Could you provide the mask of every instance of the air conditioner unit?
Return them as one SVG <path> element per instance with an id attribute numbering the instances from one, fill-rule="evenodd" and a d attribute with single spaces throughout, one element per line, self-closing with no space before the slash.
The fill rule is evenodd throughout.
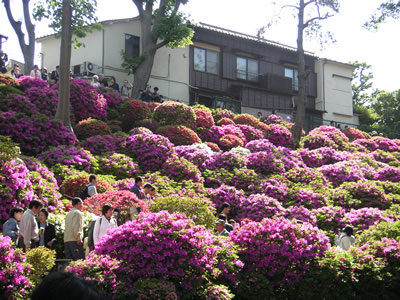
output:
<path id="1" fill-rule="evenodd" d="M 95 74 L 100 74 L 102 72 L 102 68 L 99 66 L 91 62 L 86 61 L 86 62 L 83 63 L 84 67 L 84 71 L 88 76 L 90 73 Z"/>

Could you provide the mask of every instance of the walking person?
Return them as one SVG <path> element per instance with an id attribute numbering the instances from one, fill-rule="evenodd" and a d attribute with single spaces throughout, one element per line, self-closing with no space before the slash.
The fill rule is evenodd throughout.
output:
<path id="1" fill-rule="evenodd" d="M 39 240 L 39 234 L 38 225 L 36 220 L 35 215 L 38 215 L 40 211 L 43 206 L 42 202 L 37 200 L 32 200 L 29 205 L 29 210 L 25 211 L 21 219 L 20 226 L 21 244 L 24 251 L 28 251 L 30 248 L 34 247 Z"/>
<path id="2" fill-rule="evenodd" d="M 96 244 L 100 242 L 101 238 L 105 235 L 106 235 L 108 230 L 113 229 L 117 227 L 117 223 L 115 217 L 114 219 L 113 211 L 114 213 L 113 207 L 109 204 L 105 204 L 102 208 L 102 216 L 96 220 L 96 224 L 95 222 L 93 237 L 95 247 L 97 245 Z"/>
<path id="3" fill-rule="evenodd" d="M 44 208 L 43 207 L 40 211 L 39 216 L 39 239 L 38 246 L 43 246 L 47 248 L 52 249 L 54 244 L 56 240 L 56 232 L 54 224 L 46 222 L 49 215 L 48 211 Z"/>
<path id="4" fill-rule="evenodd" d="M 81 199 L 76 197 L 72 199 L 72 204 L 73 208 L 71 210 L 66 216 L 65 221 L 64 244 L 65 258 L 74 260 L 84 259 L 83 238 L 83 216 L 81 211 L 83 207 L 83 203 Z"/>
<path id="5" fill-rule="evenodd" d="M 345 251 L 352 247 L 353 246 L 355 242 L 355 238 L 353 235 L 354 232 L 352 227 L 350 226 L 346 226 L 343 230 L 343 231 L 340 235 L 338 234 L 335 238 L 335 242 L 338 247 L 343 251 Z"/>
<path id="6" fill-rule="evenodd" d="M 19 234 L 19 222 L 20 222 L 23 215 L 24 211 L 21 207 L 17 206 L 10 209 L 9 216 L 10 217 L 3 225 L 3 236 L 9 236 L 16 247 Z"/>
<path id="7" fill-rule="evenodd" d="M 97 182 L 97 176 L 93 174 L 89 176 L 89 184 L 81 191 L 80 196 L 80 200 L 81 198 L 84 202 L 85 199 L 94 195 L 97 194 L 97 190 L 96 186 Z"/>

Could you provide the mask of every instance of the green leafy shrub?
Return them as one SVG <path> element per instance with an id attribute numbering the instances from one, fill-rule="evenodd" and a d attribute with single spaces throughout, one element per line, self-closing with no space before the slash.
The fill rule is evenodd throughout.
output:
<path id="1" fill-rule="evenodd" d="M 153 118 L 162 126 L 169 125 L 180 125 L 185 126 L 189 128 L 195 128 L 196 124 L 196 115 L 192 108 L 182 103 L 178 102 L 171 101 L 167 101 L 158 106 L 155 110 Z"/>
<path id="2" fill-rule="evenodd" d="M 102 135 L 101 136 L 107 135 L 111 135 L 111 130 L 109 126 L 103 121 L 91 118 L 88 119 L 84 120 L 83 120 L 78 123 L 75 127 L 75 133 L 78 139 L 80 140 L 84 140 L 92 136 Z"/>
<path id="3" fill-rule="evenodd" d="M 155 299 L 176 300 L 178 299 L 175 286 L 172 282 L 167 281 L 154 278 L 149 278 L 145 279 L 140 279 L 136 281 L 133 287 L 132 292 L 134 299 L 151 300 Z"/>
<path id="4" fill-rule="evenodd" d="M 367 230 L 362 232 L 357 238 L 357 245 L 363 245 L 369 242 L 378 241 L 384 238 L 388 238 L 393 239 L 400 241 L 400 221 L 392 222 L 380 222 L 372 226 Z"/>
<path id="5" fill-rule="evenodd" d="M 203 225 L 212 230 L 215 226 L 215 215 L 216 211 L 211 201 L 206 198 L 202 197 L 194 197 L 192 198 L 188 197 L 168 196 L 166 197 L 159 197 L 155 199 L 151 205 L 150 210 L 152 212 L 159 212 L 163 210 L 166 210 L 171 213 L 177 212 L 178 213 L 182 213 L 189 217 L 195 217 L 193 222 L 197 225 Z"/>
<path id="6" fill-rule="evenodd" d="M 31 283 L 35 286 L 41 282 L 42 278 L 46 276 L 55 265 L 56 255 L 56 250 L 51 250 L 45 247 L 41 246 L 41 247 L 31 249 L 25 253 L 27 263 L 31 264 L 31 272 L 29 276 Z"/>

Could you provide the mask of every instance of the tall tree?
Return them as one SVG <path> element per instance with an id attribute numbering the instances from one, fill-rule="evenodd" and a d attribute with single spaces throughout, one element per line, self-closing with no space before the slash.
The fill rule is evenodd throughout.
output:
<path id="1" fill-rule="evenodd" d="M 59 121 L 72 130 L 70 119 L 70 75 L 71 53 L 73 38 L 77 47 L 84 45 L 78 39 L 86 36 L 86 34 L 94 29 L 99 29 L 102 27 L 97 23 L 97 18 L 95 15 L 97 4 L 97 0 L 62 0 L 56 1 L 48 0 L 44 0 L 44 2 L 40 2 L 34 11 L 34 18 L 40 21 L 44 18 L 51 20 L 50 27 L 59 34 L 61 30 L 60 65 L 60 76 L 58 93 L 59 99 L 55 119 Z"/>
<path id="2" fill-rule="evenodd" d="M 141 45 L 142 53 L 139 58 L 131 58 L 123 54 L 123 61 L 122 66 L 131 72 L 135 74 L 135 81 L 132 93 L 132 97 L 138 97 L 140 89 L 144 89 L 150 77 L 154 61 L 154 58 L 157 50 L 164 46 L 173 47 L 184 47 L 191 44 L 191 39 L 193 35 L 193 30 L 186 25 L 184 16 L 179 11 L 180 6 L 186 4 L 189 0 L 132 0 L 138 10 L 141 23 Z"/>
<path id="3" fill-rule="evenodd" d="M 32 69 L 34 64 L 35 42 L 35 27 L 31 19 L 31 15 L 29 7 L 30 3 L 30 0 L 22 0 L 23 12 L 24 20 L 26 31 L 28 35 L 28 42 L 26 42 L 25 35 L 22 29 L 22 21 L 16 21 L 14 17 L 11 9 L 10 0 L 2 0 L 7 14 L 8 19 L 14 30 L 17 35 L 19 43 L 24 59 L 25 64 L 24 67 L 24 74 L 29 74 Z"/>
<path id="4" fill-rule="evenodd" d="M 307 79 L 310 74 L 305 68 L 304 36 L 314 37 L 316 36 L 320 38 L 322 43 L 326 36 L 331 37 L 330 33 L 323 34 L 320 22 L 333 16 L 339 11 L 339 4 L 338 0 L 288 0 L 284 1 L 280 1 L 281 11 L 284 9 L 292 9 L 297 20 L 297 56 L 298 78 L 299 83 L 296 106 L 296 113 L 294 131 L 293 135 L 296 143 L 300 141 L 304 125 L 305 115 L 305 104 L 307 99 L 306 84 Z M 271 23 L 258 31 L 261 32 L 273 24 Z"/>
<path id="5" fill-rule="evenodd" d="M 353 99 L 353 103 L 356 105 L 363 105 L 371 101 L 370 91 L 373 85 L 372 81 L 374 77 L 373 73 L 370 70 L 372 67 L 365 62 L 354 61 L 356 62 L 350 62 L 355 68 L 353 75 L 352 87 Z"/>
<path id="6" fill-rule="evenodd" d="M 389 0 L 382 3 L 374 14 L 371 16 L 369 21 L 364 24 L 364 27 L 371 30 L 377 30 L 380 24 L 384 23 L 388 18 L 399 19 L 400 17 L 400 1 Z"/>
<path id="7" fill-rule="evenodd" d="M 373 110 L 380 116 L 376 123 L 375 127 L 377 131 L 382 132 L 392 138 L 400 138 L 400 90 L 392 92 L 380 91 L 378 90 L 373 93 L 372 97 L 374 98 L 372 106 Z"/>

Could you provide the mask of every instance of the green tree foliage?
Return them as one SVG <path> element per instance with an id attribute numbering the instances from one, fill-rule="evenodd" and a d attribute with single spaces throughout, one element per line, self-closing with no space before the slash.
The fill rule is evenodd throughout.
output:
<path id="1" fill-rule="evenodd" d="M 372 107 L 379 116 L 379 120 L 375 124 L 377 129 L 392 138 L 400 138 L 400 90 L 392 92 L 388 92 L 378 90 L 373 93 L 373 102 Z"/>
<path id="2" fill-rule="evenodd" d="M 354 105 L 363 105 L 367 103 L 370 103 L 371 99 L 369 91 L 372 89 L 373 83 L 372 81 L 374 77 L 373 73 L 370 70 L 372 67 L 365 62 L 354 61 L 356 62 L 349 62 L 356 68 L 354 71 L 352 76 L 353 78 L 352 85 L 353 101 Z"/>
<path id="3" fill-rule="evenodd" d="M 135 74 L 135 84 L 132 93 L 133 97 L 137 97 L 140 89 L 144 89 L 150 77 L 156 51 L 164 46 L 167 46 L 172 48 L 185 46 L 191 44 L 191 40 L 194 33 L 192 29 L 187 26 L 185 17 L 179 10 L 180 6 L 186 4 L 189 0 L 132 0 L 138 10 L 141 23 L 141 46 L 142 52 L 139 58 L 131 58 L 122 53 L 123 60 L 122 67 Z"/>
<path id="4" fill-rule="evenodd" d="M 400 17 L 400 1 L 389 0 L 382 3 L 375 13 L 371 16 L 369 21 L 364 24 L 364 27 L 370 30 L 377 30 L 380 24 L 384 23 L 388 18 L 399 19 Z"/>

